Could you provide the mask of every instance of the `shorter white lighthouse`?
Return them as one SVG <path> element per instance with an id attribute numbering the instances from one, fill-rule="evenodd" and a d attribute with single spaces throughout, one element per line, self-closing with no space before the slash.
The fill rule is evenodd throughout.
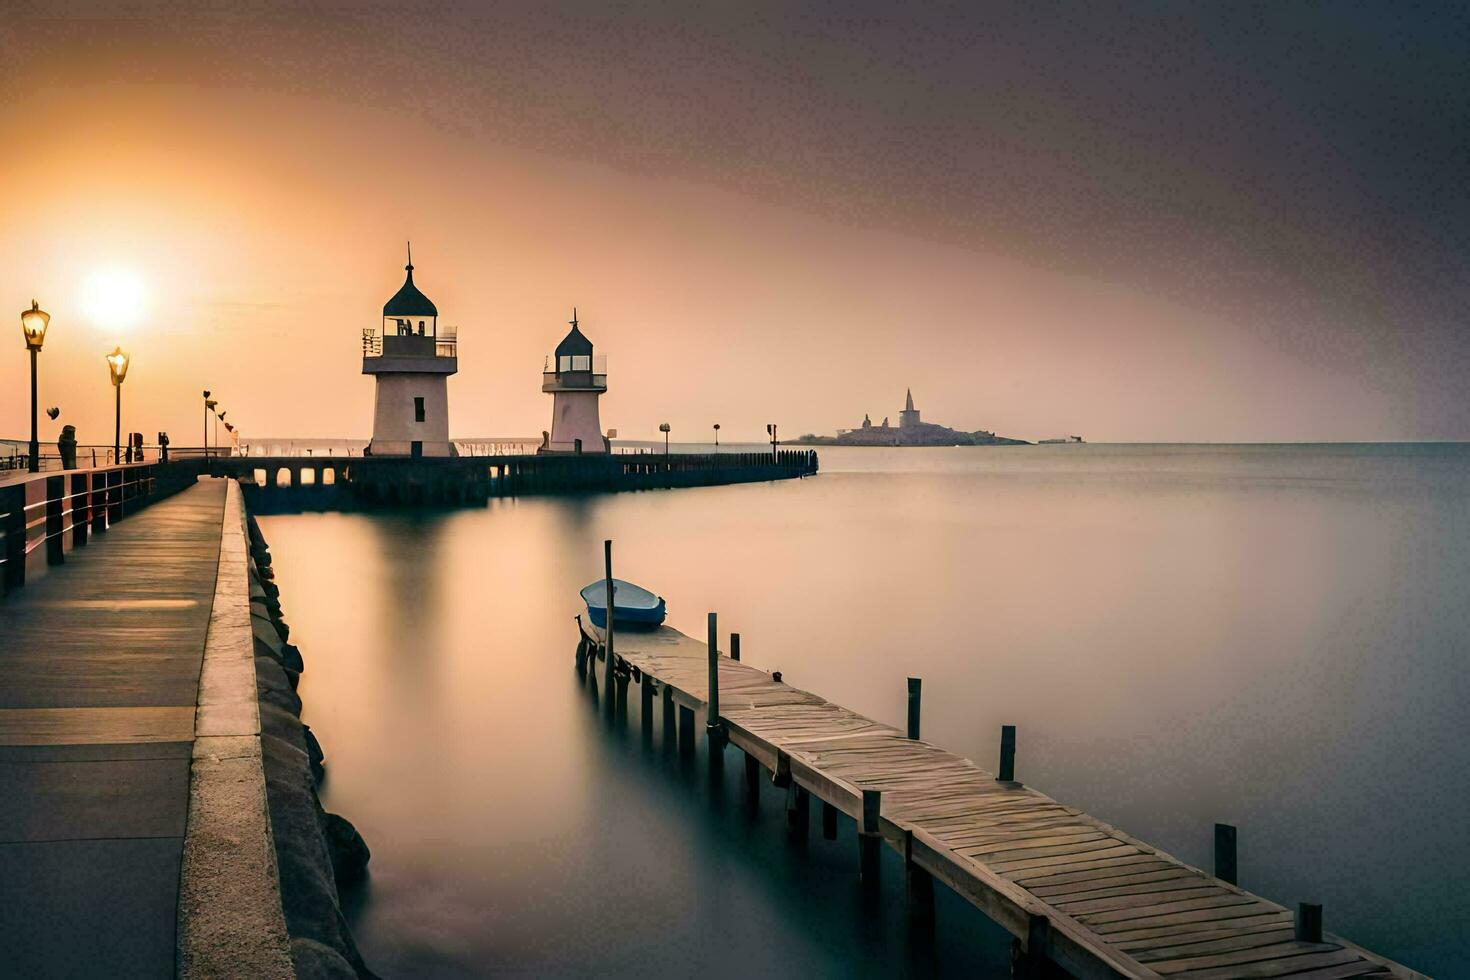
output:
<path id="1" fill-rule="evenodd" d="M 457 372 L 457 330 L 437 324 L 437 307 L 415 286 L 410 252 L 404 284 L 384 306 L 381 328 L 363 329 L 363 374 L 376 377 L 373 435 L 366 454 L 377 456 L 441 457 L 458 455 L 448 436 L 447 378 Z"/>
<path id="2" fill-rule="evenodd" d="M 595 355 L 592 342 L 580 332 L 575 308 L 571 330 L 556 348 L 543 371 L 543 392 L 554 394 L 552 428 L 544 437 L 539 453 L 610 453 L 610 443 L 601 431 L 598 398 L 607 390 L 606 355 Z"/>

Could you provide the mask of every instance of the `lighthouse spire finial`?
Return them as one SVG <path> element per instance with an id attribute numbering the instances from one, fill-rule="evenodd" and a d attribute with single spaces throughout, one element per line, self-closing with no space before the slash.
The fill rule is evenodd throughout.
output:
<path id="1" fill-rule="evenodd" d="M 413 268 L 411 253 L 411 241 L 407 241 L 407 260 L 406 271 L 411 272 Z"/>
<path id="2" fill-rule="evenodd" d="M 570 325 L 574 327 L 574 329 L 578 327 L 578 322 L 577 309 L 574 305 L 573 318 L 570 322 Z"/>

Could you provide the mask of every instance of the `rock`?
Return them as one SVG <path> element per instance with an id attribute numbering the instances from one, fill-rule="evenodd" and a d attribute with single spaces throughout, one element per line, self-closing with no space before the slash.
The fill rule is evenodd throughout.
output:
<path id="1" fill-rule="evenodd" d="M 314 780 L 320 784 L 325 775 L 324 764 L 324 754 L 318 741 L 309 725 L 302 725 L 308 760 Z"/>
<path id="2" fill-rule="evenodd" d="M 346 958 L 334 949 L 317 941 L 305 938 L 296 938 L 291 940 L 291 956 L 297 980 L 358 980 L 359 975 Z"/>
<path id="3" fill-rule="evenodd" d="M 324 832 L 330 854 L 335 878 L 339 885 L 352 883 L 360 879 L 365 872 L 371 856 L 368 846 L 354 826 L 346 819 L 336 814 L 324 812 Z"/>
<path id="4" fill-rule="evenodd" d="M 304 672 L 304 663 L 298 648 L 294 644 L 283 644 L 280 659 L 283 666 L 298 673 Z"/>

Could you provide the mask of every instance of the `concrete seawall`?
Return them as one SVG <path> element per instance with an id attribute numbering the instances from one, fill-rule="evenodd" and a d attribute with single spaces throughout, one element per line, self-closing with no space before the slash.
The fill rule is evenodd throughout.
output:
<path id="1" fill-rule="evenodd" d="M 239 485 L 229 482 L 216 587 L 201 676 L 179 897 L 178 971 L 181 976 L 324 977 L 371 977 L 341 913 L 337 882 L 361 874 L 368 859 L 367 847 L 346 820 L 323 811 L 316 792 L 323 759 L 315 737 L 300 718 L 302 705 L 294 690 L 305 663 L 288 638 L 264 540 L 245 508 Z"/>

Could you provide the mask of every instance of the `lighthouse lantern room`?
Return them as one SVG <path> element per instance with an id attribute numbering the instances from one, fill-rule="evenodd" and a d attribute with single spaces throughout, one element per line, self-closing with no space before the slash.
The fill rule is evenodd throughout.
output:
<path id="1" fill-rule="evenodd" d="M 553 417 L 551 430 L 544 434 L 539 453 L 610 453 L 610 443 L 601 431 L 598 399 L 607 390 L 606 355 L 595 355 L 592 342 L 581 332 L 574 308 L 571 330 L 558 345 L 543 370 L 543 392 L 553 394 Z"/>
<path id="2" fill-rule="evenodd" d="M 448 431 L 447 378 L 457 372 L 457 329 L 438 325 L 437 307 L 415 285 L 410 249 L 404 284 L 384 306 L 381 327 L 363 329 L 363 374 L 376 377 L 373 435 L 366 453 L 375 456 L 456 456 Z"/>

